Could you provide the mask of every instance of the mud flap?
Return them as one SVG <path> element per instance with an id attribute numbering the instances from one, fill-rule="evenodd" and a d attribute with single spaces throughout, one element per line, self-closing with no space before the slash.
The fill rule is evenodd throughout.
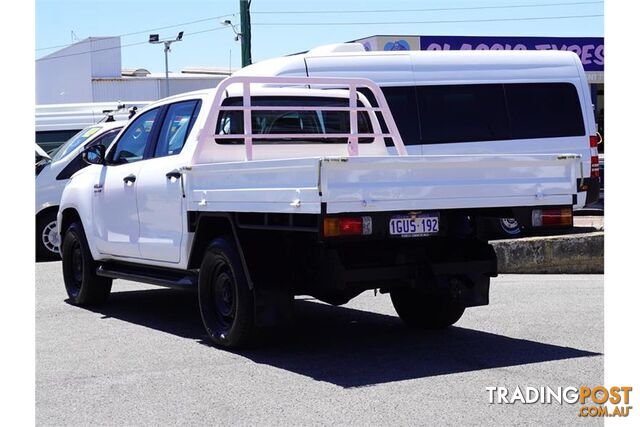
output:
<path id="1" fill-rule="evenodd" d="M 493 247 L 487 244 L 477 246 L 475 257 L 469 257 L 473 260 L 461 262 L 443 262 L 430 265 L 438 292 L 447 293 L 464 307 L 480 306 L 489 304 L 489 297 L 490 277 L 497 277 L 497 259 Z"/>
<path id="2" fill-rule="evenodd" d="M 448 290 L 452 299 L 458 302 L 461 306 L 468 307 L 487 305 L 489 304 L 489 291 L 490 277 L 485 274 L 471 274 L 460 276 L 453 276 L 440 278 L 448 283 Z"/>

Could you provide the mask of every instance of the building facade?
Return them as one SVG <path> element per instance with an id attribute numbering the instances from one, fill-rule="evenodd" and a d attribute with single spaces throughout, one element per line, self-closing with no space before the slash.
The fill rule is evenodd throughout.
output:
<path id="1" fill-rule="evenodd" d="M 116 112 L 115 119 L 126 119 L 128 115 L 126 109 L 133 106 L 141 108 L 148 103 L 168 96 L 216 86 L 233 71 L 227 68 L 201 67 L 186 68 L 178 72 L 170 72 L 168 89 L 165 73 L 152 73 L 143 68 L 130 70 L 122 69 L 120 37 L 89 37 L 36 60 L 36 143 L 48 150 L 54 149 L 80 130 L 106 118 L 105 111 L 113 110 L 124 104 L 125 110 Z"/>
<path id="2" fill-rule="evenodd" d="M 167 93 L 165 73 L 151 73 L 143 68 L 132 70 L 123 70 L 121 64 L 121 50 L 120 37 L 89 37 L 36 60 L 36 105 L 86 103 L 154 101 L 168 96 L 201 89 L 214 87 L 234 70 L 219 68 L 191 68 L 169 73 L 169 89 Z"/>

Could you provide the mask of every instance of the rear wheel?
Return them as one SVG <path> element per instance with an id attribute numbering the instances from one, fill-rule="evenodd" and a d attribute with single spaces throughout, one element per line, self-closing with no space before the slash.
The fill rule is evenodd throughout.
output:
<path id="1" fill-rule="evenodd" d="M 101 277 L 96 275 L 96 271 L 97 265 L 93 259 L 90 252 L 83 229 L 80 223 L 72 223 L 65 234 L 62 246 L 62 260 L 63 276 L 68 296 L 71 303 L 75 305 L 98 305 L 104 303 L 107 299 L 110 293 L 112 284 L 112 279 Z"/>
<path id="2" fill-rule="evenodd" d="M 59 246 L 59 236 L 57 232 L 57 211 L 51 210 L 38 216 L 36 220 L 36 254 L 37 260 L 47 261 L 60 259 Z"/>
<path id="3" fill-rule="evenodd" d="M 466 309 L 448 295 L 441 295 L 423 292 L 419 290 L 408 288 L 393 290 L 390 294 L 393 305 L 400 318 L 409 326 L 427 329 L 435 329 L 444 328 L 454 324 L 460 319 Z"/>
<path id="4" fill-rule="evenodd" d="M 500 234 L 506 237 L 517 237 L 523 234 L 523 230 L 522 227 L 515 218 L 501 218 L 497 220 L 497 229 Z"/>
<path id="5" fill-rule="evenodd" d="M 213 343 L 219 346 L 227 348 L 235 348 L 245 346 L 252 342 L 255 334 L 254 309 L 254 296 L 248 286 L 237 249 L 231 238 L 221 238 L 215 240 L 206 251 L 200 268 L 198 290 L 199 302 L 202 320 L 206 331 Z"/>

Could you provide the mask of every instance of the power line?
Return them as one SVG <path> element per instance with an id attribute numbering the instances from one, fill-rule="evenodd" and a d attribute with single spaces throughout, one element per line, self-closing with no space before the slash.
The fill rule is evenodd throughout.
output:
<path id="1" fill-rule="evenodd" d="M 63 55 L 58 55 L 50 57 L 45 57 L 37 59 L 38 61 L 51 60 L 61 58 L 87 54 L 96 52 L 105 51 L 124 48 L 138 45 L 147 44 L 149 41 L 141 41 L 143 42 L 138 42 L 121 45 L 120 46 L 104 48 L 83 52 L 72 53 Z M 185 31 L 185 35 L 191 36 L 204 33 L 216 31 L 225 29 L 227 27 L 219 27 L 216 28 L 187 33 Z M 182 41 L 185 41 L 184 37 Z"/>
<path id="2" fill-rule="evenodd" d="M 472 6 L 468 7 L 446 8 L 432 8 L 410 9 L 389 9 L 355 10 L 315 10 L 311 11 L 307 10 L 303 11 L 252 11 L 252 14 L 333 14 L 362 13 L 383 13 L 406 12 L 441 11 L 472 10 L 495 9 L 525 8 L 540 7 L 565 6 L 577 5 L 600 4 L 605 3 L 601 0 L 597 1 L 586 1 L 578 2 L 556 3 L 532 4 L 504 5 Z"/>
<path id="3" fill-rule="evenodd" d="M 502 18 L 485 19 L 463 20 L 443 20 L 421 21 L 395 21 L 373 22 L 285 22 L 264 22 L 252 23 L 252 25 L 267 26 L 330 26 L 334 25 L 338 26 L 345 25 L 379 25 L 402 24 L 437 24 L 460 23 L 493 22 L 518 21 L 550 20 L 559 19 L 591 18 L 605 16 L 602 14 L 594 14 L 592 15 L 578 15 L 558 16 L 536 17 Z"/>
<path id="4" fill-rule="evenodd" d="M 190 25 L 203 22 L 226 17 L 234 16 L 234 13 L 227 14 L 213 17 L 199 19 L 197 20 L 182 23 L 174 24 L 166 26 L 147 29 L 128 33 L 121 34 L 113 37 L 124 37 L 146 33 L 153 31 L 155 31 L 172 28 Z M 71 44 L 63 44 L 65 45 L 49 46 L 50 47 L 37 48 L 36 51 L 47 50 L 56 48 L 67 47 Z M 82 41 L 79 43 L 86 42 L 87 41 Z"/>
<path id="5" fill-rule="evenodd" d="M 253 11 L 252 14 L 333 14 L 368 13 L 383 13 L 406 12 L 446 11 L 467 10 L 500 9 L 543 7 L 597 4 L 602 4 L 604 0 L 589 1 L 558 3 L 530 4 L 506 5 L 497 5 L 477 6 L 450 8 L 432 8 L 410 9 L 383 9 L 361 10 L 339 10 L 291 11 Z M 227 17 L 234 16 L 235 12 L 222 15 L 159 27 L 121 34 L 117 37 L 124 37 L 141 34 L 149 32 L 167 29 L 194 24 Z M 48 50 L 70 46 L 70 44 L 59 45 L 37 48 L 36 51 Z"/>
<path id="6" fill-rule="evenodd" d="M 362 25 L 423 24 L 471 23 L 486 22 L 527 21 L 543 20 L 591 18 L 605 16 L 602 14 L 594 14 L 590 15 L 577 15 L 534 17 L 500 18 L 484 19 L 462 20 L 441 20 L 419 21 L 395 21 L 373 22 L 264 22 L 252 23 L 252 25 L 265 26 L 326 26 Z M 198 20 L 185 23 L 121 34 L 120 37 L 135 35 L 152 31 L 196 23 L 236 15 L 234 14 L 227 14 L 215 17 L 205 18 Z M 104 48 L 91 51 L 74 53 L 59 55 L 48 58 L 44 57 L 38 60 L 47 60 L 80 55 L 92 52 L 97 52 L 128 47 L 145 44 L 147 41 L 126 44 L 115 47 Z M 189 35 L 193 35 L 215 31 L 224 29 L 225 27 L 216 28 L 187 33 Z M 40 50 L 51 49 L 57 47 L 66 47 L 72 45 L 60 45 L 37 49 L 35 50 Z M 602 3 L 600 2 L 580 2 L 581 4 L 590 3 Z M 354 11 L 346 11 L 345 13 L 356 12 Z M 510 7 L 519 7 L 517 4 Z M 85 42 L 92 41 L 87 39 Z"/>

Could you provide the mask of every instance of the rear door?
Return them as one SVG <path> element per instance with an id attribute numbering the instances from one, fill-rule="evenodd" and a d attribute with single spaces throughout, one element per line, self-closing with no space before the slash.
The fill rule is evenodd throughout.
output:
<path id="1" fill-rule="evenodd" d="M 181 165 L 179 156 L 199 112 L 201 100 L 189 100 L 168 105 L 155 145 L 152 149 L 152 157 L 144 162 L 139 172 L 137 199 L 139 222 L 139 248 L 141 257 L 151 260 L 176 263 L 180 262 L 181 246 L 184 231 L 184 204 L 182 179 L 178 169 Z"/>

